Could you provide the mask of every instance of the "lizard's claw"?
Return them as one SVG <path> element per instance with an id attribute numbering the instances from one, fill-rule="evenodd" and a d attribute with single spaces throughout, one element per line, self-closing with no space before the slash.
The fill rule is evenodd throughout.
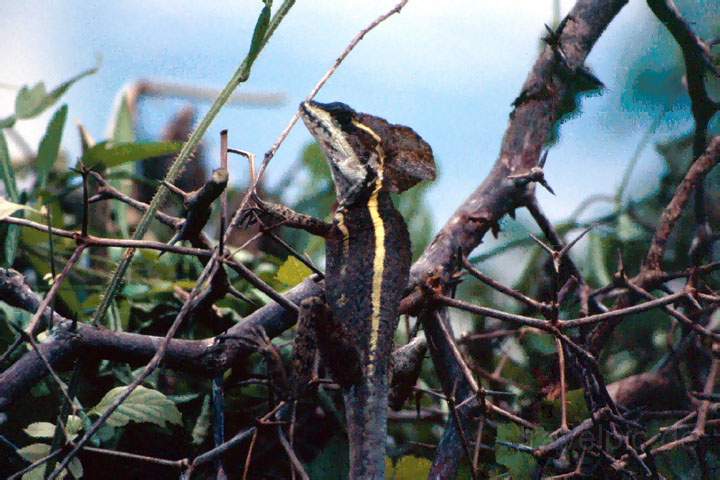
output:
<path id="1" fill-rule="evenodd" d="M 256 191 L 253 191 L 250 196 L 248 204 L 245 206 L 244 210 L 240 216 L 238 221 L 238 225 L 248 227 L 258 222 L 257 218 L 259 214 L 267 213 L 268 210 L 264 201 L 259 196 Z"/>

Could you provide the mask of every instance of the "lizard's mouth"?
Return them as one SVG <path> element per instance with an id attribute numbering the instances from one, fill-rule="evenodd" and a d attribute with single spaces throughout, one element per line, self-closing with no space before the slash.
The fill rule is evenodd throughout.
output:
<path id="1" fill-rule="evenodd" d="M 345 137 L 344 133 L 339 123 L 327 109 L 323 108 L 325 105 L 314 102 L 303 102 L 300 106 L 300 113 L 304 123 L 313 137 L 317 140 L 328 159 L 331 164 L 341 164 L 354 156 L 354 152 L 351 146 Z"/>
<path id="2" fill-rule="evenodd" d="M 324 104 L 317 102 L 307 101 L 300 104 L 300 116 L 311 134 L 320 145 L 328 160 L 336 188 L 338 204 L 348 204 L 353 202 L 359 191 L 363 188 L 366 175 L 366 168 L 348 138 L 348 134 L 343 127 L 347 123 L 351 122 L 354 112 L 349 106 L 339 103 Z"/>

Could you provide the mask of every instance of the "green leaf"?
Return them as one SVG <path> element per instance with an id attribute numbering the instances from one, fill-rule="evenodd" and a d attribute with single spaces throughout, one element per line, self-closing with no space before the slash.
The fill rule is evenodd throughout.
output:
<path id="1" fill-rule="evenodd" d="M 30 391 L 31 395 L 36 398 L 46 396 L 50 394 L 50 390 L 45 381 L 41 381 L 33 386 Z"/>
<path id="2" fill-rule="evenodd" d="M 495 453 L 497 463 L 506 467 L 514 480 L 523 480 L 532 478 L 533 473 L 537 466 L 535 459 L 528 453 L 522 452 L 504 445 L 496 444 Z M 527 439 L 524 430 L 516 424 L 512 423 L 504 423 L 498 425 L 497 432 L 497 439 L 508 443 L 528 445 L 534 448 L 542 445 L 550 441 L 550 436 L 544 429 L 538 428 L 533 431 Z"/>
<path id="3" fill-rule="evenodd" d="M 153 423 L 165 428 L 166 423 L 180 424 L 182 420 L 180 412 L 172 401 L 159 391 L 140 386 L 138 386 L 120 406 L 109 417 L 107 424 L 114 427 L 124 426 L 131 421 L 142 423 L 146 422 Z M 127 390 L 127 386 L 112 388 L 90 412 L 99 416 L 105 413 L 113 402 Z"/>
<path id="4" fill-rule="evenodd" d="M 47 93 L 44 83 L 40 82 L 33 87 L 23 86 L 18 93 L 15 104 L 15 115 L 16 119 L 23 119 L 35 117 L 50 107 L 77 81 L 96 72 L 97 67 L 82 72 L 63 83 L 51 91 Z M 4 123 L 11 120 L 7 118 Z"/>
<path id="5" fill-rule="evenodd" d="M 270 23 L 271 15 L 271 10 L 272 0 L 264 0 L 265 4 L 258 18 L 253 34 L 249 51 L 247 57 L 247 61 L 252 64 L 252 62 L 256 59 L 262 48 L 266 40 L 266 35 Z"/>
<path id="6" fill-rule="evenodd" d="M 192 431 L 192 444 L 197 446 L 202 444 L 207 436 L 210 426 L 210 395 L 205 395 L 203 402 L 202 407 Z"/>
<path id="7" fill-rule="evenodd" d="M 15 203 L 9 201 L 3 197 L 0 197 L 0 220 L 4 220 L 5 218 L 9 217 L 16 212 L 20 210 L 28 210 L 40 213 L 39 211 L 29 206 Z"/>
<path id="8" fill-rule="evenodd" d="M 279 281 L 290 287 L 294 287 L 300 283 L 306 278 L 312 274 L 312 270 L 311 270 L 294 256 L 289 256 L 285 262 L 281 265 L 276 274 L 275 278 Z"/>
<path id="9" fill-rule="evenodd" d="M 50 451 L 50 445 L 42 443 L 34 443 L 17 450 L 17 454 L 27 461 L 32 462 L 36 461 L 48 455 Z"/>
<path id="10" fill-rule="evenodd" d="M 41 443 L 29 445 L 17 451 L 17 453 L 30 463 L 32 463 L 48 455 L 50 451 L 50 445 L 42 444 Z M 43 480 L 46 467 L 45 463 L 23 474 L 22 480 Z M 67 475 L 64 470 L 58 478 L 63 478 Z"/>
<path id="11" fill-rule="evenodd" d="M 593 232 L 588 235 L 588 250 L 589 262 L 591 266 L 591 272 L 600 285 L 606 285 L 612 282 L 612 277 L 606 267 L 606 259 L 605 255 L 607 249 L 601 237 Z"/>
<path id="12" fill-rule="evenodd" d="M 35 422 L 27 426 L 24 430 L 26 434 L 34 438 L 53 438 L 55 430 L 55 425 L 49 422 Z"/>
<path id="13" fill-rule="evenodd" d="M 536 448 L 549 443 L 552 439 L 549 433 L 540 427 L 533 430 L 531 434 L 529 439 L 529 443 L 531 447 Z"/>
<path id="14" fill-rule="evenodd" d="M 56 427 L 53 423 L 47 422 L 35 422 L 27 426 L 24 430 L 26 434 L 34 438 L 53 438 Z M 65 424 L 66 426 L 66 436 L 73 440 L 83 429 L 83 423 L 80 417 L 73 415 L 69 415 Z"/>
<path id="15" fill-rule="evenodd" d="M 127 96 L 123 95 L 122 99 L 115 118 L 112 138 L 115 143 L 130 143 L 136 141 L 134 120 L 128 104 Z"/>
<path id="16" fill-rule="evenodd" d="M 18 119 L 31 118 L 41 111 L 42 105 L 47 95 L 46 87 L 43 82 L 38 82 L 34 87 L 23 86 L 19 91 L 16 97 L 15 106 L 15 114 Z"/>
<path id="17" fill-rule="evenodd" d="M 12 202 L 19 202 L 19 197 L 15 176 L 3 130 L 0 130 L 0 171 L 7 194 Z M 20 230 L 17 225 L 8 225 L 5 230 L 6 233 L 4 245 L 4 267 L 10 267 L 13 265 L 17 249 Z"/>
<path id="18" fill-rule="evenodd" d="M 65 423 L 66 429 L 66 434 L 68 438 L 72 440 L 83 430 L 83 420 L 79 416 L 73 415 L 69 415 Z"/>
<path id="19" fill-rule="evenodd" d="M 627 213 L 623 213 L 618 217 L 616 231 L 619 239 L 624 242 L 641 239 L 643 237 L 644 233 L 642 229 Z"/>
<path id="20" fill-rule="evenodd" d="M 51 445 L 40 443 L 35 443 L 17 450 L 17 454 L 30 463 L 37 461 L 45 457 L 50 453 Z M 45 471 L 46 464 L 42 464 L 26 473 L 22 476 L 22 480 L 43 480 Z M 83 473 L 82 465 L 78 458 L 73 458 L 68 467 L 73 476 L 78 479 L 82 477 Z M 67 473 L 67 468 L 58 477 L 60 480 L 66 477 Z"/>
<path id="21" fill-rule="evenodd" d="M 581 422 L 590 416 L 586 401 L 585 400 L 584 391 L 581 387 L 580 389 L 571 390 L 567 392 L 567 409 L 568 421 L 571 425 L 580 423 Z"/>
<path id="22" fill-rule="evenodd" d="M 128 163 L 165 155 L 176 154 L 182 147 L 182 143 L 178 142 L 155 142 L 114 144 L 110 142 L 102 142 L 97 144 L 88 150 L 83 157 L 83 162 L 87 168 L 95 168 L 101 166 L 109 168 Z"/>
<path id="23" fill-rule="evenodd" d="M 21 233 L 20 227 L 17 225 L 4 225 L 6 234 L 4 248 L 4 266 L 10 268 L 14 263 Z M 2 238 L 1 234 L 0 238 Z"/>
<path id="24" fill-rule="evenodd" d="M 19 195 L 16 183 L 14 169 L 12 165 L 4 134 L 0 129 L 0 170 L 7 195 L 12 201 L 17 202 L 19 199 Z"/>
<path id="25" fill-rule="evenodd" d="M 68 469 L 73 477 L 77 479 L 82 478 L 84 473 L 82 465 L 79 458 L 75 457 L 69 462 Z"/>
<path id="26" fill-rule="evenodd" d="M 529 348 L 543 355 L 550 355 L 556 353 L 556 343 L 553 336 L 542 333 L 528 333 L 524 340 Z"/>
<path id="27" fill-rule="evenodd" d="M 335 435 L 327 444 L 320 454 L 311 461 L 306 467 L 306 471 L 309 477 L 314 479 L 319 478 L 330 480 L 343 480 L 348 478 L 349 465 L 348 444 L 344 436 Z"/>
<path id="28" fill-rule="evenodd" d="M 302 161 L 304 165 L 310 172 L 310 181 L 318 181 L 331 182 L 331 171 L 329 165 L 321 148 L 317 142 L 312 142 L 306 146 L 301 155 Z"/>
<path id="29" fill-rule="evenodd" d="M 57 158 L 59 151 L 61 138 L 66 120 L 68 109 L 66 104 L 55 112 L 48 125 L 47 129 L 39 147 L 37 159 L 37 184 L 41 189 L 45 189 L 48 176 Z"/>
<path id="30" fill-rule="evenodd" d="M 431 461 L 425 458 L 407 455 L 400 458 L 395 467 L 395 480 L 412 480 L 422 478 L 427 478 L 432 465 Z"/>
<path id="31" fill-rule="evenodd" d="M 185 394 L 168 395 L 167 397 L 176 404 L 181 404 L 190 402 L 195 400 L 201 395 L 198 393 L 187 393 Z"/>
<path id="32" fill-rule="evenodd" d="M 132 143 L 136 141 L 134 120 L 128 103 L 127 96 L 123 94 L 114 121 L 112 140 L 114 144 Z M 123 237 L 130 237 L 130 228 L 128 218 L 128 206 L 122 202 L 112 202 L 113 215 L 117 220 L 119 231 Z M 132 194 L 132 186 L 129 181 L 118 179 L 110 179 L 112 186 L 127 194 Z M 130 164 L 125 164 L 121 169 L 131 174 L 134 170 L 134 166 Z"/>
<path id="33" fill-rule="evenodd" d="M 15 115 L 11 115 L 1 120 L 0 121 L 0 130 L 6 128 L 11 128 L 16 123 L 16 119 Z"/>

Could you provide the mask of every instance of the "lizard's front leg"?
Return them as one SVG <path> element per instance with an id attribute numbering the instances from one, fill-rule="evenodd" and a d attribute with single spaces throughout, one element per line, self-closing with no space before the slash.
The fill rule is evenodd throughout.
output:
<path id="1" fill-rule="evenodd" d="M 255 206 L 249 208 L 247 214 L 243 216 L 243 221 L 247 216 L 259 211 L 272 217 L 276 222 L 289 227 L 304 230 L 312 234 L 323 237 L 327 237 L 332 228 L 331 224 L 315 217 L 297 212 L 286 206 L 261 200 L 256 194 L 251 197 Z"/>
<path id="2" fill-rule="evenodd" d="M 294 344 L 292 366 L 293 364 L 293 394 L 295 398 L 299 398 L 313 378 L 313 374 L 315 367 L 316 351 L 319 351 L 324 364 L 329 370 L 334 381 L 345 388 L 360 381 L 362 377 L 361 355 L 351 336 L 344 325 L 333 316 L 324 298 L 316 296 L 305 299 L 301 302 L 298 320 L 298 327 Z"/>

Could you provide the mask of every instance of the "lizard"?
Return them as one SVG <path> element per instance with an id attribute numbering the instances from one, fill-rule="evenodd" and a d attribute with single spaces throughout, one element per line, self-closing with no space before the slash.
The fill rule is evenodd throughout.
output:
<path id="1" fill-rule="evenodd" d="M 358 112 L 341 102 L 326 103 L 307 101 L 300 104 L 300 117 L 327 157 L 336 191 L 336 206 L 331 224 L 255 197 L 257 208 L 281 220 L 283 225 L 303 229 L 326 239 L 325 299 L 307 298 L 301 306 L 298 324 L 314 330 L 318 350 L 334 379 L 343 389 L 350 453 L 350 479 L 384 479 L 390 360 L 400 301 L 407 286 L 411 259 L 410 237 L 404 220 L 393 204 L 390 193 L 405 191 L 421 181 L 435 179 L 435 164 L 431 146 L 409 127 L 392 124 L 382 118 Z M 307 368 L 309 361 L 294 360 L 295 369 Z"/>

